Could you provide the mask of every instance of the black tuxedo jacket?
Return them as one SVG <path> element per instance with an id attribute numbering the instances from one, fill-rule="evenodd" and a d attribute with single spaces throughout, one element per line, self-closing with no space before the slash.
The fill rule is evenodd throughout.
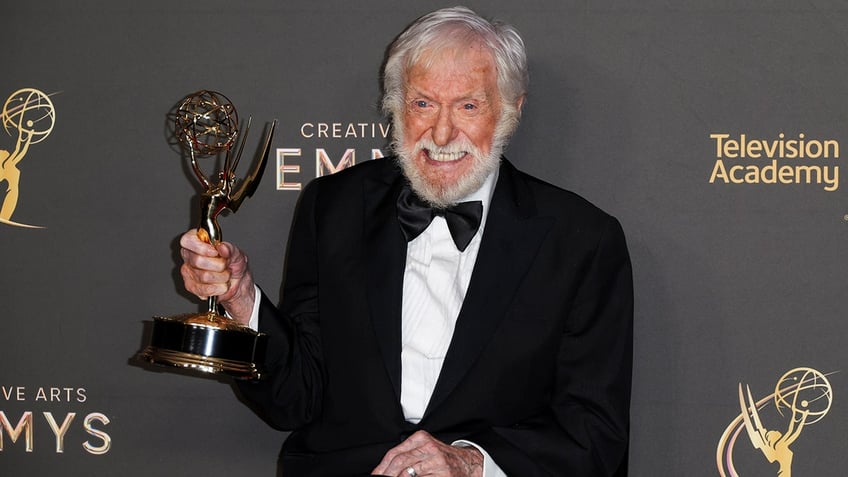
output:
<path id="1" fill-rule="evenodd" d="M 484 448 L 510 477 L 557 476 L 611 476 L 626 469 L 632 349 L 632 283 L 630 263 L 623 234 L 617 221 L 576 195 L 526 175 L 503 160 L 471 281 L 435 391 L 421 422 L 415 426 L 404 419 L 400 403 L 402 281 L 407 246 L 396 219 L 396 199 L 405 180 L 392 158 L 371 161 L 313 181 L 303 192 L 290 236 L 281 308 L 262 297 L 259 327 L 270 336 L 266 366 L 270 379 L 241 385 L 242 392 L 278 427 L 293 430 L 283 448 L 281 462 L 284 477 L 319 476 L 324 477 L 366 474 L 377 465 L 386 451 L 420 428 L 447 442 L 466 438 Z"/>

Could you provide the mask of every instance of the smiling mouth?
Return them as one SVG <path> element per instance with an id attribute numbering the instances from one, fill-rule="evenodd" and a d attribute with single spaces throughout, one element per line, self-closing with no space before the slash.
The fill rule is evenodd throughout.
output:
<path id="1" fill-rule="evenodd" d="M 423 150 L 428 159 L 438 162 L 454 162 L 459 160 L 466 156 L 469 153 L 466 151 L 459 151 L 453 152 L 439 151 L 435 151 L 428 149 Z"/>

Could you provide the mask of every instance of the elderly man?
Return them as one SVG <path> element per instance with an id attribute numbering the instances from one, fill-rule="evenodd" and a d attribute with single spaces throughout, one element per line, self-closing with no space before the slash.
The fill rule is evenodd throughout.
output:
<path id="1" fill-rule="evenodd" d="M 626 473 L 632 340 L 632 284 L 630 262 L 619 223 L 578 196 L 521 173 L 500 155 L 518 121 L 526 93 L 527 69 L 523 41 L 512 27 L 487 21 L 465 8 L 450 8 L 424 15 L 403 32 L 390 47 L 384 71 L 384 111 L 392 118 L 395 158 L 370 161 L 314 181 L 303 192 L 291 233 L 281 305 L 277 309 L 253 282 L 245 254 L 232 244 L 206 245 L 190 230 L 181 238 L 185 287 L 198 296 L 216 295 L 233 318 L 269 334 L 268 380 L 240 385 L 243 392 L 276 426 L 292 430 L 281 455 L 282 475 L 328 477 L 373 474 L 395 476 L 612 476 Z"/>

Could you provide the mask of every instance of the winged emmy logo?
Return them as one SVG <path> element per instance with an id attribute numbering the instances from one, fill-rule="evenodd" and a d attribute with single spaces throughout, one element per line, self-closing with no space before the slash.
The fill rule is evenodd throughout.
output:
<path id="1" fill-rule="evenodd" d="M 790 447 L 799 437 L 805 428 L 820 421 L 830 410 L 833 399 L 832 387 L 824 374 L 812 368 L 800 367 L 786 372 L 778 381 L 772 394 L 757 400 L 753 397 L 750 386 L 739 384 L 738 395 L 741 412 L 726 429 L 719 442 L 716 455 L 718 469 L 722 477 L 740 477 L 733 462 L 733 453 L 737 439 L 744 431 L 754 448 L 760 451 L 769 462 L 778 464 L 777 477 L 791 477 L 793 453 Z M 773 404 L 781 417 L 785 419 L 784 427 L 766 427 L 759 412 L 769 404 Z"/>

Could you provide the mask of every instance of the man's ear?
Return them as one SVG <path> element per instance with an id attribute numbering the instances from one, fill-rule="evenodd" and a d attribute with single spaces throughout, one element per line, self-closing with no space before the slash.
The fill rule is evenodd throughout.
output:
<path id="1" fill-rule="evenodd" d="M 521 95 L 517 100 L 515 106 L 516 106 L 516 110 L 520 112 L 522 108 L 526 98 L 526 95 Z"/>

